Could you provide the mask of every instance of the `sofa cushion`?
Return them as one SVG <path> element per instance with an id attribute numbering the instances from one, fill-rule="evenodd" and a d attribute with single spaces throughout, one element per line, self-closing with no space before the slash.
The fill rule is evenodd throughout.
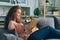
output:
<path id="1" fill-rule="evenodd" d="M 60 29 L 60 17 L 54 17 L 55 27 L 56 29 Z"/>
<path id="2" fill-rule="evenodd" d="M 44 27 L 48 25 L 54 28 L 55 28 L 54 25 L 54 21 L 53 17 L 49 17 L 43 18 L 44 17 L 40 18 L 40 19 L 37 24 L 38 29 L 39 28 Z"/>
<path id="3" fill-rule="evenodd" d="M 0 35 L 0 40 L 7 40 L 7 39 L 1 32 Z"/>
<path id="4" fill-rule="evenodd" d="M 16 39 L 21 40 L 22 40 L 24 39 L 20 38 L 15 35 L 8 33 L 4 28 L 0 28 L 0 40 L 18 40 Z"/>
<path id="5" fill-rule="evenodd" d="M 9 34 L 3 33 L 3 34 L 7 39 L 8 40 L 16 40 L 17 39 L 15 35 L 11 34 Z"/>

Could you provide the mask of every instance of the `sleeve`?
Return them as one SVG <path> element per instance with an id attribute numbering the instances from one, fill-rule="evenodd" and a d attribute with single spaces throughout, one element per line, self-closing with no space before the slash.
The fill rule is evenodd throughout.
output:
<path id="1" fill-rule="evenodd" d="M 9 30 L 11 30 L 15 29 L 15 26 L 13 22 L 14 21 L 10 21 L 8 27 Z"/>

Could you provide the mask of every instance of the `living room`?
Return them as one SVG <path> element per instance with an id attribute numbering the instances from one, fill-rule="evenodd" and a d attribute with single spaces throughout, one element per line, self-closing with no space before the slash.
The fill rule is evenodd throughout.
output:
<path id="1" fill-rule="evenodd" d="M 25 21 L 27 19 L 30 19 L 31 16 L 33 21 L 31 21 L 33 23 L 28 24 L 28 26 L 34 26 L 35 25 L 35 27 L 32 31 L 34 32 L 38 30 L 38 28 L 36 27 L 37 22 L 40 22 L 40 27 L 41 29 L 43 25 L 43 27 L 47 25 L 47 24 L 53 27 L 53 28 L 60 29 L 60 20 L 59 22 L 60 18 L 60 0 L 0 0 L 0 29 L 5 27 L 4 26 L 5 19 L 7 15 L 7 14 L 11 7 L 19 5 L 20 7 L 21 5 L 22 11 L 22 21 Z M 31 27 L 26 27 L 29 29 Z M 11 40 L 13 39 L 9 39 L 7 40 Z M 0 40 L 5 40 L 3 39 L 2 39 Z M 26 18 L 26 17 L 27 17 L 28 18 Z M 28 21 L 27 20 L 27 22 L 28 22 Z M 33 24 L 34 25 L 32 25 L 32 24 Z M 58 26 L 58 27 L 57 28 L 57 26 Z M 1 31 L 2 31 L 2 30 L 1 29 Z M 15 40 L 15 39 L 14 38 L 14 40 Z M 54 40 L 55 40 L 55 39 L 54 38 Z M 29 21 L 30 21 L 30 20 L 29 20 Z M 35 24 L 35 23 L 36 23 L 36 24 Z"/>

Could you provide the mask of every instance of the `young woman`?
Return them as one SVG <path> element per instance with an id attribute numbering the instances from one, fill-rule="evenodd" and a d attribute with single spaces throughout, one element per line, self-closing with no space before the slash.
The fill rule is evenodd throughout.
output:
<path id="1" fill-rule="evenodd" d="M 10 33 L 15 34 L 15 30 L 17 32 L 18 36 L 23 38 L 24 40 L 28 40 L 27 39 L 28 34 L 32 31 L 25 32 L 25 30 L 24 26 L 21 22 L 22 12 L 22 10 L 20 6 L 13 6 L 9 11 L 6 17 L 5 22 L 5 28 L 7 31 L 8 29 Z"/>

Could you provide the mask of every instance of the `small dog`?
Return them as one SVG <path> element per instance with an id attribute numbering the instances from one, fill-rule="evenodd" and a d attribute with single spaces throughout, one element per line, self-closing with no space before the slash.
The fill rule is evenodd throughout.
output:
<path id="1" fill-rule="evenodd" d="M 26 30 L 32 30 L 35 26 L 36 28 L 36 25 L 38 21 L 36 18 L 30 17 L 26 17 L 26 20 L 25 20 L 27 24 L 25 27 Z"/>

